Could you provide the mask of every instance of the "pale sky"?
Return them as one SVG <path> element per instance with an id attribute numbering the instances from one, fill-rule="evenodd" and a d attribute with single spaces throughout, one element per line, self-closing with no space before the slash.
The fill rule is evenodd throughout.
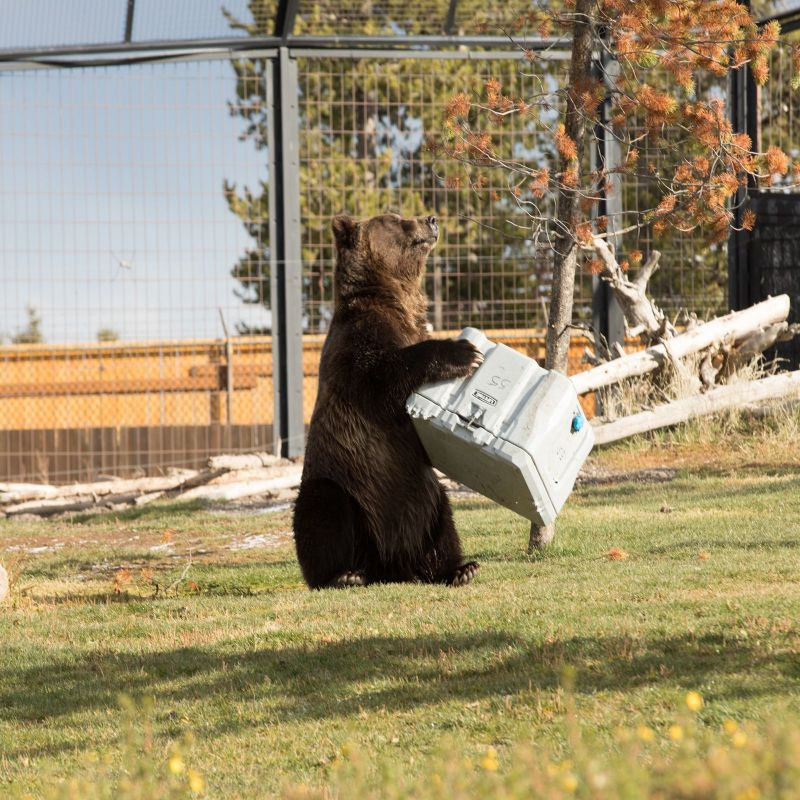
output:
<path id="1" fill-rule="evenodd" d="M 50 69 L 0 73 L 0 282 L 0 337 L 7 338 L 24 324 L 26 306 L 33 305 L 42 317 L 45 339 L 50 342 L 95 340 L 99 328 L 113 328 L 126 340 L 221 336 L 218 307 L 222 307 L 230 325 L 243 318 L 255 325 L 269 322 L 265 309 L 246 305 L 235 297 L 231 268 L 251 240 L 227 207 L 222 190 L 224 178 L 257 188 L 266 175 L 266 152 L 238 139 L 244 124 L 228 113 L 227 103 L 235 94 L 235 74 L 226 60 L 76 69 Z M 97 42 L 109 36 L 107 7 L 125 5 L 124 0 L 27 1 L 31 19 L 47 20 L 45 42 L 57 45 L 85 31 Z M 164 13 L 162 30 L 140 27 L 142 38 L 172 35 L 169 13 Z M 221 35 L 225 21 L 213 27 L 206 19 L 191 35 Z M 144 21 L 157 0 L 137 0 L 137 18 Z M 30 33 L 17 18 L 15 41 L 31 44 Z M 8 25 L 0 24 L 0 47 L 12 47 Z M 218 2 L 205 5 L 221 19 Z M 0 19 L 12 3 L 1 0 Z M 243 0 L 228 5 L 245 6 Z"/>

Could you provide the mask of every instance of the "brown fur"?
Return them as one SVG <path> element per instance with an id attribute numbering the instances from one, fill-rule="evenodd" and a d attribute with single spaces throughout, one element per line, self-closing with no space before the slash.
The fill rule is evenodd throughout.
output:
<path id="1" fill-rule="evenodd" d="M 319 392 L 309 431 L 303 477 L 294 517 L 295 541 L 303 574 L 311 587 L 396 580 L 417 580 L 465 583 L 474 575 L 478 565 L 464 564 L 448 501 L 405 412 L 405 398 L 422 383 L 467 375 L 480 363 L 480 355 L 468 342 L 429 340 L 426 330 L 425 299 L 422 287 L 426 259 L 439 234 L 432 218 L 405 219 L 387 214 L 360 223 L 342 215 L 332 221 L 337 247 L 334 315 L 321 357 Z"/>

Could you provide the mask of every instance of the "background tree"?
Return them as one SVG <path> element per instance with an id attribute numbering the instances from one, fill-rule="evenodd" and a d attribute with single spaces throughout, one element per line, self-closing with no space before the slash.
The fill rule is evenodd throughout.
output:
<path id="1" fill-rule="evenodd" d="M 27 322 L 25 326 L 17 331 L 11 338 L 12 344 L 35 344 L 42 343 L 44 339 L 41 327 L 41 317 L 33 306 L 29 305 L 26 310 L 27 316 Z"/>
<path id="2" fill-rule="evenodd" d="M 471 184 L 479 189 L 491 172 L 501 171 L 506 177 L 509 192 L 527 213 L 530 235 L 551 242 L 554 253 L 554 277 L 547 334 L 547 367 L 565 372 L 573 314 L 574 281 L 582 250 L 590 253 L 592 270 L 602 274 L 611 263 L 622 269 L 642 263 L 643 253 L 637 249 L 623 256 L 622 237 L 646 232 L 656 238 L 672 233 L 706 237 L 711 243 L 724 241 L 733 222 L 736 193 L 751 180 L 768 185 L 789 172 L 789 158 L 775 146 L 756 154 L 747 135 L 732 131 L 720 85 L 732 71 L 748 63 L 758 85 L 767 82 L 768 56 L 778 39 L 779 26 L 773 22 L 759 28 L 746 6 L 732 0 L 574 0 L 562 4 L 543 3 L 522 11 L 517 26 L 561 39 L 571 50 L 570 70 L 563 85 L 527 98 L 507 91 L 500 79 L 487 82 L 481 97 L 460 94 L 447 105 L 445 127 L 448 154 L 460 163 Z M 555 168 L 530 169 L 504 150 L 498 133 L 514 115 L 548 124 L 558 156 Z M 621 156 L 618 162 L 603 159 L 592 169 L 586 155 L 600 137 L 610 140 Z M 540 545 L 552 538 L 553 528 L 533 528 L 530 545 Z M 613 191 L 622 193 L 622 209 L 611 215 L 603 205 Z M 637 186 L 636 204 L 626 204 L 626 187 Z M 755 217 L 746 211 L 741 224 L 750 230 Z M 527 59 L 534 65 L 541 55 L 531 50 Z M 553 107 L 560 109 L 557 122 L 549 122 Z M 705 95 L 697 90 L 710 85 Z"/>
<path id="3" fill-rule="evenodd" d="M 96 338 L 99 343 L 107 343 L 119 341 L 119 333 L 113 329 L 107 327 L 103 327 L 98 330 Z"/>
<path id="4" fill-rule="evenodd" d="M 514 60 L 497 61 L 389 59 L 364 61 L 336 58 L 301 59 L 301 205 L 306 331 L 325 331 L 331 312 L 334 252 L 329 229 L 331 216 L 343 211 L 362 217 L 392 209 L 404 214 L 436 213 L 442 220 L 442 241 L 434 253 L 427 286 L 431 305 L 431 321 L 435 327 L 458 328 L 477 319 L 485 328 L 529 326 L 532 314 L 540 310 L 540 298 L 550 292 L 550 254 L 529 239 L 513 233 L 515 224 L 526 217 L 515 199 L 489 180 L 480 194 L 458 175 L 443 176 L 444 163 L 438 157 L 441 134 L 441 107 L 457 89 L 478 93 L 491 76 L 526 92 L 526 87 L 557 86 L 559 66 L 547 63 L 537 66 L 537 75 L 523 75 Z M 224 185 L 226 200 L 253 240 L 233 269 L 243 301 L 269 305 L 268 187 L 266 181 L 257 186 Z M 229 111 L 243 120 L 242 137 L 267 155 L 267 113 L 264 75 L 267 68 L 263 59 L 235 60 L 236 94 Z M 527 120 L 506 124 L 501 134 L 506 147 L 525 163 L 538 163 L 555 157 L 553 142 L 532 130 Z M 297 19 L 296 32 L 341 33 L 349 23 L 339 0 L 325 0 Z M 272 15 L 267 2 L 252 0 L 249 5 L 252 24 L 229 18 L 232 25 L 256 36 L 271 33 Z M 412 33 L 422 23 L 413 19 L 387 21 Z M 448 3 L 443 2 L 440 19 L 445 20 Z M 532 260 L 541 268 L 531 270 Z"/>

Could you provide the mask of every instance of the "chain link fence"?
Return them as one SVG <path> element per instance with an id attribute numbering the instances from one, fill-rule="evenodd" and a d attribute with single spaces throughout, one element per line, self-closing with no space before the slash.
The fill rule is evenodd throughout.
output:
<path id="1" fill-rule="evenodd" d="M 552 277 L 551 251 L 527 235 L 525 211 L 515 202 L 499 169 L 483 193 L 452 181 L 437 147 L 445 104 L 458 91 L 478 96 L 490 76 L 518 97 L 563 85 L 569 55 L 556 50 L 532 66 L 504 37 L 504 26 L 518 23 L 518 13 L 506 5 L 446 0 L 347 7 L 339 2 L 235 0 L 229 3 L 83 0 L 71 5 L 33 0 L 6 12 L 0 31 L 0 148 L 4 177 L 0 190 L 0 255 L 4 290 L 0 302 L 0 480 L 65 482 L 109 475 L 157 474 L 173 468 L 198 467 L 213 453 L 272 450 L 284 439 L 287 357 L 280 340 L 302 338 L 301 358 L 295 359 L 304 422 L 313 408 L 320 346 L 332 314 L 332 215 L 344 211 L 361 217 L 391 209 L 403 214 L 434 213 L 441 218 L 442 240 L 434 252 L 426 280 L 431 327 L 442 333 L 477 324 L 538 356 L 537 331 L 544 327 Z M 646 229 L 637 239 L 625 237 L 624 248 L 665 251 L 653 289 L 664 308 L 714 312 L 726 306 L 726 249 L 683 236 L 656 242 Z M 501 131 L 501 145 L 520 162 L 540 169 L 555 158 L 544 126 L 511 118 Z M 764 97 L 776 143 L 792 151 L 797 99 L 789 93 Z M 575 292 L 576 318 L 587 324 L 592 321 L 593 277 L 582 269 Z M 300 295 L 300 315 L 293 319 L 280 304 L 294 274 Z M 404 48 L 364 48 L 362 38 L 419 37 Z M 638 207 L 650 202 L 643 186 L 625 186 L 625 202 Z M 297 187 L 297 219 L 287 225 L 286 184 Z M 296 85 L 279 66 L 278 47 L 288 47 L 284 54 L 296 69 Z M 284 257 L 286 237 L 296 237 L 299 265 Z M 285 137 L 287 118 L 297 127 Z"/>

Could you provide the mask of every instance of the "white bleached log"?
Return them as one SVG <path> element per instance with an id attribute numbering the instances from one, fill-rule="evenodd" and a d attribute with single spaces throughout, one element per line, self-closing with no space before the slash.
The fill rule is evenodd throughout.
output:
<path id="1" fill-rule="evenodd" d="M 655 249 L 632 281 L 618 263 L 613 251 L 605 239 L 594 236 L 593 248 L 602 265 L 600 277 L 609 283 L 624 315 L 627 335 L 631 336 L 644 335 L 648 342 L 660 337 L 671 338 L 675 333 L 674 328 L 663 312 L 646 294 L 647 284 L 658 266 L 661 253 Z"/>
<path id="2" fill-rule="evenodd" d="M 606 444 L 637 434 L 687 421 L 691 418 L 749 404 L 782 398 L 800 396 L 800 370 L 778 374 L 755 381 L 743 381 L 720 387 L 707 393 L 679 400 L 611 422 L 593 421 L 596 444 Z"/>
<path id="3" fill-rule="evenodd" d="M 105 481 L 82 484 L 74 484 L 59 486 L 39 486 L 34 484 L 26 485 L 19 490 L 0 493 L 0 504 L 16 504 L 45 500 L 54 500 L 88 495 L 98 498 L 113 494 L 124 494 L 137 492 L 143 494 L 192 486 L 199 482 L 204 483 L 219 474 L 219 470 L 204 470 L 202 471 L 187 471 L 176 475 Z"/>
<path id="4" fill-rule="evenodd" d="M 58 491 L 58 487 L 51 485 L 44 484 L 12 483 L 0 483 L 0 504 L 11 502 L 16 502 L 19 498 L 30 497 L 40 497 L 42 498 L 55 496 Z"/>
<path id="5" fill-rule="evenodd" d="M 750 335 L 755 331 L 783 322 L 789 314 L 790 304 L 788 295 L 782 294 L 745 309 L 711 320 L 669 340 L 668 344 L 659 344 L 642 351 L 613 360 L 571 377 L 578 394 L 584 394 L 615 383 L 627 378 L 643 375 L 662 366 L 671 359 L 678 359 L 724 342 L 732 344 Z"/>
<path id="6" fill-rule="evenodd" d="M 214 456 L 210 457 L 208 461 L 208 466 L 213 469 L 237 470 L 248 469 L 255 469 L 274 466 L 282 461 L 281 457 L 268 453 L 254 453 L 250 454 L 233 454 Z"/>
<path id="7" fill-rule="evenodd" d="M 93 508 L 101 509 L 117 505 L 126 505 L 134 503 L 143 496 L 139 490 L 126 492 L 106 494 L 102 496 L 90 495 L 76 495 L 68 497 L 29 501 L 24 503 L 6 507 L 4 510 L 8 518 L 22 514 L 30 514 L 44 517 L 64 513 L 71 513 L 89 510 Z"/>
<path id="8" fill-rule="evenodd" d="M 202 470 L 181 470 L 167 476 L 126 480 L 118 479 L 92 483 L 55 486 L 32 484 L 0 484 L 0 516 L 15 516 L 21 514 L 52 516 L 61 513 L 104 509 L 124 505 L 141 506 L 163 497 L 187 500 L 199 498 L 213 500 L 229 500 L 292 488 L 299 485 L 302 466 L 266 453 L 220 456 L 209 458 L 209 468 Z"/>
<path id="9" fill-rule="evenodd" d="M 162 497 L 165 495 L 165 491 L 157 491 L 146 494 L 142 494 L 135 498 L 133 502 L 135 507 L 141 507 Z"/>
<path id="10" fill-rule="evenodd" d="M 199 486 L 177 496 L 177 500 L 201 499 L 219 501 L 233 500 L 298 487 L 303 469 L 300 465 L 292 465 L 282 475 L 262 480 L 251 480 L 227 484 Z"/>
<path id="11" fill-rule="evenodd" d="M 85 510 L 93 506 L 104 507 L 112 504 L 129 503 L 142 505 L 164 495 L 191 489 L 199 484 L 204 484 L 223 473 L 219 470 L 202 470 L 166 477 L 131 479 L 89 484 L 75 484 L 57 488 L 57 493 L 11 503 L 2 507 L 2 511 L 9 516 L 27 513 L 45 516 L 61 513 Z M 37 493 L 27 493 L 28 497 Z"/>

